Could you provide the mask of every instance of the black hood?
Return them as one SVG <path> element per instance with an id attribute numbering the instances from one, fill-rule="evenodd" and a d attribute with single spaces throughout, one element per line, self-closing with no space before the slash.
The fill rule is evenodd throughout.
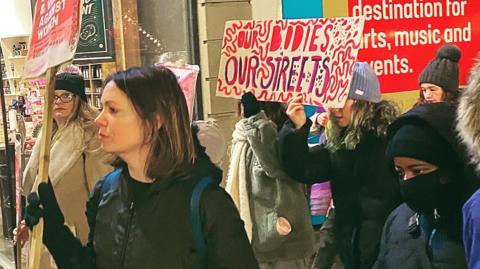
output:
<path id="1" fill-rule="evenodd" d="M 418 105 L 402 115 L 394 122 L 389 127 L 387 131 L 387 135 L 389 143 L 398 130 L 405 124 L 427 124 L 442 137 L 446 144 L 445 146 L 450 146 L 454 158 L 456 167 L 458 168 L 457 172 L 459 173 L 456 177 L 463 189 L 464 199 L 469 197 L 478 187 L 479 178 L 474 172 L 474 167 L 468 164 L 466 148 L 464 144 L 462 143 L 456 130 L 456 107 L 447 103 L 435 103 L 431 104 L 426 104 Z"/>
<path id="2" fill-rule="evenodd" d="M 424 104 L 416 106 L 407 112 L 403 114 L 390 125 L 387 130 L 387 137 L 389 142 L 402 126 L 407 124 L 420 125 L 424 125 L 426 124 L 438 133 L 443 140 L 448 143 L 448 145 L 456 155 L 459 160 L 463 162 L 464 151 L 461 146 L 455 129 L 456 107 L 447 103 L 443 102 L 442 103 Z"/>

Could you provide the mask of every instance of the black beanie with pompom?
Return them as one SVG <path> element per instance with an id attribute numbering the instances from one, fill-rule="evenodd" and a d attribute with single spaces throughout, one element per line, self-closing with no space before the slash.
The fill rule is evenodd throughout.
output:
<path id="1" fill-rule="evenodd" d="M 437 51 L 436 58 L 431 61 L 424 69 L 420 75 L 418 80 L 419 84 L 426 83 L 430 83 L 441 87 L 443 91 L 450 92 L 454 92 L 458 91 L 459 85 L 459 71 L 458 62 L 461 57 L 461 52 L 459 48 L 455 45 L 450 44 L 446 44 Z"/>

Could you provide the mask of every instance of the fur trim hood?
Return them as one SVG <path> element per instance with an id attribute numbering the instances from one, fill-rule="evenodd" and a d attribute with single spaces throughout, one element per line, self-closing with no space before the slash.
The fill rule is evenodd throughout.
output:
<path id="1" fill-rule="evenodd" d="M 468 153 L 472 159 L 472 163 L 476 166 L 476 170 L 480 171 L 480 58 L 477 58 L 477 61 L 470 73 L 469 82 L 467 88 L 461 92 L 457 113 L 457 125 L 456 127 L 459 133 L 460 138 L 466 146 Z"/>

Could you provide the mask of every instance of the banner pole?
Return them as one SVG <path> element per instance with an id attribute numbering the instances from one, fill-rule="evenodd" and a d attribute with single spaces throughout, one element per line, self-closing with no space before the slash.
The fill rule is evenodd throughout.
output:
<path id="1" fill-rule="evenodd" d="M 52 129 L 53 125 L 52 110 L 54 101 L 53 98 L 54 97 L 55 75 L 58 69 L 58 65 L 48 69 L 46 74 L 47 84 L 46 91 L 44 97 L 44 112 L 42 134 L 40 149 L 39 169 L 37 181 L 39 183 L 48 181 L 48 170 L 50 158 L 50 148 Z M 43 219 L 40 219 L 39 223 L 33 229 L 30 248 L 29 261 L 29 269 L 39 269 L 44 226 L 43 225 Z"/>

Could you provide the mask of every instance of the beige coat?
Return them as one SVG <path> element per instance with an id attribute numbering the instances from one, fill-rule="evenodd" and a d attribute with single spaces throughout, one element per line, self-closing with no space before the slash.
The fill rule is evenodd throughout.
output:
<path id="1" fill-rule="evenodd" d="M 65 217 L 66 224 L 70 227 L 71 231 L 84 243 L 87 242 L 89 230 L 85 213 L 85 205 L 90 193 L 98 180 L 104 175 L 113 169 L 107 164 L 109 156 L 101 150 L 96 129 L 90 130 L 85 130 L 77 123 L 70 123 L 69 125 L 56 132 L 52 139 L 50 155 L 49 176 L 53 186 L 58 203 Z M 36 177 L 39 165 L 40 143 L 36 143 L 34 147 L 29 161 L 24 171 L 23 184 L 23 190 L 25 195 L 35 190 L 38 184 Z M 42 252 L 40 268 L 45 269 L 52 268 L 56 268 L 55 264 L 45 247 Z M 41 141 L 41 134 L 36 141 Z"/>

